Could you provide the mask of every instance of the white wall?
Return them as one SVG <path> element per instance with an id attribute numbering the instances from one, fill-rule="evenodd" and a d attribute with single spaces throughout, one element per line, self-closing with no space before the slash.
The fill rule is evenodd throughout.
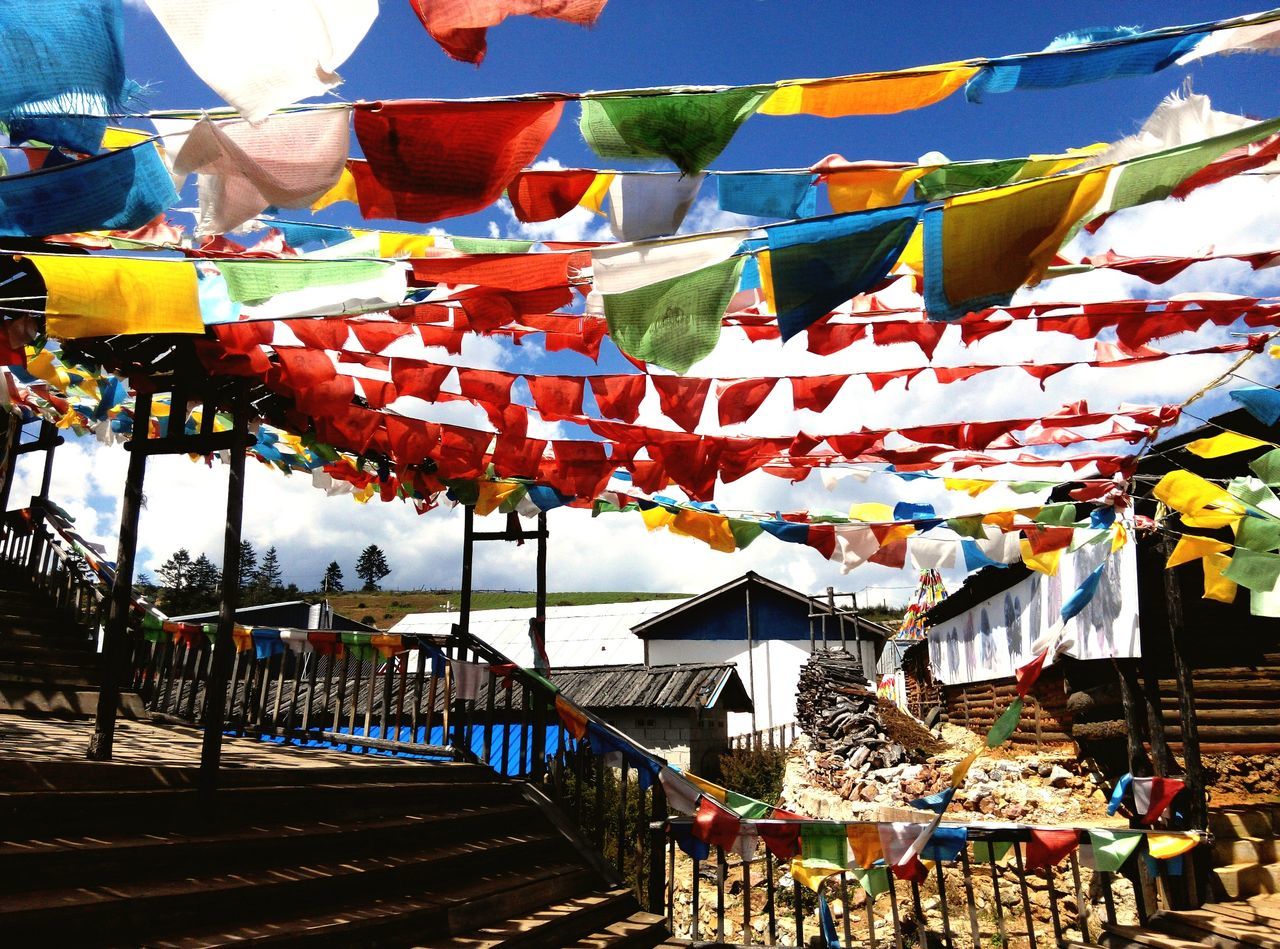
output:
<path id="1" fill-rule="evenodd" d="M 755 714 L 755 729 L 765 729 L 795 722 L 797 684 L 801 669 L 810 652 L 809 641 L 766 640 L 754 644 L 749 656 L 744 640 L 668 640 L 650 639 L 646 645 L 646 660 L 649 665 L 693 663 L 734 663 L 749 696 L 754 694 Z M 753 729 L 751 713 L 728 713 L 728 733 L 730 737 L 750 733 Z"/>

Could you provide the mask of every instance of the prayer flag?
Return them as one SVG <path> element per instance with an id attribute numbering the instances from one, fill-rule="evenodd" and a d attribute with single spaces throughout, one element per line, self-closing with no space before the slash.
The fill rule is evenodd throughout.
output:
<path id="1" fill-rule="evenodd" d="M 410 0 L 412 8 L 430 35 L 452 59 L 479 65 L 487 52 L 487 29 L 500 23 L 509 15 L 531 15 L 535 17 L 559 19 L 582 26 L 590 26 L 596 21 L 607 0 Z"/>
<path id="2" fill-rule="evenodd" d="M 627 292 L 604 295 L 604 307 L 611 338 L 628 355 L 682 373 L 711 353 L 719 339 L 722 319 L 736 290 L 744 259 L 738 257 Z"/>
<path id="3" fill-rule="evenodd" d="M 849 824 L 846 829 L 847 839 L 853 857 L 853 861 L 858 867 L 869 868 L 884 857 L 878 825 L 874 824 Z"/>
<path id="4" fill-rule="evenodd" d="M 366 35 L 378 13 L 378 0 L 145 0 L 188 64 L 213 90 L 251 122 L 260 122 L 279 107 L 326 93 L 342 82 L 336 71 Z"/>
<path id="5" fill-rule="evenodd" d="M 1195 848 L 1200 842 L 1200 836 L 1193 832 L 1179 834 L 1147 834 L 1148 854 L 1155 859 L 1165 860 L 1175 858 Z"/>
<path id="6" fill-rule="evenodd" d="M 1229 391 L 1230 398 L 1244 406 L 1255 418 L 1269 426 L 1274 426 L 1280 419 L 1280 390 L 1262 386 L 1246 386 Z"/>
<path id="7" fill-rule="evenodd" d="M 1108 561 L 1104 560 L 1086 576 L 1085 580 L 1080 584 L 1060 610 L 1060 619 L 1064 622 L 1079 614 L 1093 599 L 1100 584 L 1101 578 Z"/>
<path id="8" fill-rule="evenodd" d="M 1026 870 L 1047 869 L 1057 865 L 1079 846 L 1078 832 L 1074 829 L 1066 830 L 1055 830 L 1032 828 L 1026 850 Z"/>
<path id="9" fill-rule="evenodd" d="M 733 850 L 738 838 L 741 824 L 740 818 L 730 810 L 704 795 L 701 799 L 694 820 L 693 833 L 695 837 L 709 844 L 718 846 L 725 850 Z"/>
<path id="10" fill-rule="evenodd" d="M 764 842 L 768 850 L 777 858 L 782 861 L 790 861 L 800 853 L 800 834 L 801 824 L 797 822 L 789 822 L 782 824 L 757 824 L 757 833 Z"/>
<path id="11" fill-rule="evenodd" d="M 1226 456 L 1250 449 L 1268 446 L 1270 443 L 1254 438 L 1232 432 L 1223 432 L 1211 437 L 1198 439 L 1188 443 L 1184 446 L 1186 450 L 1202 458 L 1216 458 Z"/>
<path id="12" fill-rule="evenodd" d="M 1177 542 L 1166 563 L 1166 569 L 1172 568 L 1194 560 L 1202 558 L 1210 554 L 1230 551 L 1232 546 L 1209 537 L 1194 535 L 1183 535 Z"/>
<path id="13" fill-rule="evenodd" d="M 595 170 L 581 169 L 559 170 L 528 170 L 517 174 L 506 189 L 514 213 L 518 220 L 529 223 L 555 219 L 564 215 L 577 206 L 597 178 Z"/>
<path id="14" fill-rule="evenodd" d="M 793 878 L 816 893 L 826 878 L 842 871 L 826 865 L 818 866 L 810 866 L 803 858 L 797 857 L 792 859 L 789 870 Z"/>
<path id="15" fill-rule="evenodd" d="M 649 96 L 607 96 L 583 101 L 580 129 L 585 140 L 596 154 L 606 158 L 668 158 L 685 174 L 694 174 L 703 170 L 715 160 L 745 120 L 753 114 L 770 92 L 766 87 L 742 87 L 709 92 L 665 94 Z"/>
<path id="16" fill-rule="evenodd" d="M 698 801 L 701 791 L 683 775 L 665 764 L 659 771 L 658 779 L 664 791 L 668 805 L 673 810 L 679 813 L 692 816 L 698 809 Z"/>
<path id="17" fill-rule="evenodd" d="M 1239 548 L 1222 574 L 1224 578 L 1253 591 L 1268 592 L 1274 589 L 1280 580 L 1280 555 Z"/>
<path id="18" fill-rule="evenodd" d="M 1231 563 L 1231 559 L 1224 553 L 1206 555 L 1202 560 L 1204 576 L 1204 589 L 1203 598 L 1228 603 L 1234 602 L 1238 590 L 1237 583 L 1223 576 L 1224 572 Z"/>
<path id="19" fill-rule="evenodd" d="M 218 260 L 218 271 L 226 281 L 231 301 L 253 305 L 283 294 L 319 287 L 333 287 L 375 279 L 404 265 L 377 260 L 331 260 L 307 258 L 286 258 L 277 260 Z"/>
<path id="20" fill-rule="evenodd" d="M 202 334 L 205 328 L 200 315 L 195 267 L 187 261 L 54 255 L 30 257 L 49 291 L 45 307 L 49 335 L 61 340 L 127 334 L 181 333 Z"/>
<path id="21" fill-rule="evenodd" d="M 995 722 L 986 739 L 987 748 L 996 748 L 1008 740 L 1016 729 L 1018 724 L 1023 706 L 1023 699 L 1019 697 L 1013 701 Z"/>
<path id="22" fill-rule="evenodd" d="M 810 868 L 830 868 L 838 871 L 849 867 L 847 834 L 845 824 L 831 822 L 807 821 L 801 825 L 801 852 L 805 865 Z"/>
<path id="23" fill-rule="evenodd" d="M 672 823 L 671 828 L 671 833 L 680 849 L 696 861 L 706 860 L 710 855 L 710 845 L 700 840 L 694 836 L 692 825 Z"/>
<path id="24" fill-rule="evenodd" d="M 962 826 L 958 827 L 943 827 L 939 826 L 933 832 L 928 841 L 919 852 L 924 859 L 942 862 L 948 862 L 957 860 L 967 844 L 967 828 Z"/>
<path id="25" fill-rule="evenodd" d="M 902 251 L 922 213 L 923 205 L 906 206 L 775 226 L 768 228 L 770 267 L 778 321 L 784 339 L 789 339 L 851 297 L 874 288 L 888 273 Z"/>
<path id="26" fill-rule="evenodd" d="M 928 106 L 949 96 L 978 71 L 977 67 L 959 63 L 946 63 L 891 72 L 869 73 L 830 79 L 796 80 L 779 84 L 760 109 L 763 114 L 780 115 L 804 114 L 831 117 L 878 114 L 892 114 Z"/>
<path id="27" fill-rule="evenodd" d="M 819 926 L 824 949 L 840 949 L 840 944 L 833 915 L 824 893 L 819 893 L 818 910 Z"/>
<path id="28" fill-rule="evenodd" d="M 356 109 L 354 126 L 367 163 L 353 165 L 362 216 L 429 222 L 481 210 L 497 200 L 517 174 L 537 156 L 559 120 L 563 102 L 527 100 L 507 102 L 396 102 L 364 104 Z"/>
<path id="29" fill-rule="evenodd" d="M 574 738 L 579 740 L 585 738 L 587 734 L 587 725 L 588 721 L 585 713 L 569 702 L 558 693 L 555 697 L 555 706 L 557 714 L 565 730 Z"/>
<path id="30" fill-rule="evenodd" d="M 1184 789 L 1185 783 L 1179 779 L 1158 777 L 1133 777 L 1132 787 L 1135 809 L 1142 823 L 1150 825 L 1163 816 L 1175 797 Z"/>
<path id="31" fill-rule="evenodd" d="M 925 297 L 930 319 L 953 320 L 984 308 L 1008 304 L 1014 292 L 1025 284 L 1038 282 L 1053 259 L 1071 228 L 1096 204 L 1108 179 L 1106 169 L 1058 177 L 949 198 L 944 206 L 924 213 Z"/>
<path id="32" fill-rule="evenodd" d="M 1099 830 L 1089 830 L 1089 845 L 1081 847 L 1081 862 L 1086 866 L 1101 872 L 1118 872 L 1143 839 L 1143 835 L 1139 833 L 1128 833 L 1121 831 Z"/>
<path id="33" fill-rule="evenodd" d="M 757 217 L 789 219 L 811 217 L 816 214 L 817 192 L 813 185 L 813 175 L 807 174 L 758 172 L 739 174 L 720 174 L 716 178 L 720 210 Z"/>
<path id="34" fill-rule="evenodd" d="M 974 841 L 972 845 L 972 863 L 988 863 L 997 862 L 1003 859 L 1012 847 L 1012 841 Z"/>
<path id="35" fill-rule="evenodd" d="M 890 891 L 890 882 L 887 867 L 880 866 L 865 869 L 860 867 L 850 869 L 850 875 L 864 891 L 869 898 L 873 899 Z"/>
<path id="36" fill-rule="evenodd" d="M 705 178 L 704 174 L 679 175 L 673 174 L 619 174 L 612 176 L 607 192 L 609 203 L 607 215 L 612 234 L 620 241 L 628 242 L 675 234 L 692 205 Z"/>

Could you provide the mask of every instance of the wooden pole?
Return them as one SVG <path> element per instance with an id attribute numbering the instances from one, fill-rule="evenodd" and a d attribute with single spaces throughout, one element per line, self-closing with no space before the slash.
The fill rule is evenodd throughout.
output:
<path id="1" fill-rule="evenodd" d="M 752 580 L 752 575 L 748 574 L 744 587 L 746 632 L 747 636 L 747 654 L 749 681 L 748 683 L 751 702 L 751 732 L 755 733 L 758 727 L 757 720 L 753 649 L 754 643 L 754 630 L 751 599 L 750 593 Z"/>
<path id="2" fill-rule="evenodd" d="M 57 434 L 57 429 L 52 423 L 44 421 L 41 427 L 41 441 L 44 446 L 45 456 L 41 486 L 39 496 L 42 502 L 48 500 L 53 470 L 54 454 L 56 447 L 61 441 Z"/>
<path id="3" fill-rule="evenodd" d="M 13 482 L 16 474 L 16 467 L 18 456 L 18 450 L 22 429 L 22 425 L 19 419 L 6 413 L 7 425 L 3 442 L 4 446 L 3 463 L 3 480 L 0 484 L 0 513 L 7 511 Z"/>
<path id="4" fill-rule="evenodd" d="M 102 673 L 94 726 L 86 756 L 90 760 L 111 761 L 119 697 L 121 667 L 126 651 L 139 523 L 147 456 L 144 446 L 149 434 L 152 398 L 150 392 L 138 392 L 135 403 L 133 433 L 128 444 L 130 454 L 122 503 L 116 570 L 104 630 Z"/>
<path id="5" fill-rule="evenodd" d="M 233 410 L 235 440 L 231 449 L 224 540 L 223 564 L 217 638 L 212 651 L 202 719 L 204 728 L 199 779 L 201 788 L 207 791 L 216 790 L 226 712 L 226 696 L 234 658 L 233 632 L 239 600 L 239 584 L 248 411 L 243 388 L 235 392 Z M 212 407 L 206 404 L 205 411 L 212 411 Z"/>

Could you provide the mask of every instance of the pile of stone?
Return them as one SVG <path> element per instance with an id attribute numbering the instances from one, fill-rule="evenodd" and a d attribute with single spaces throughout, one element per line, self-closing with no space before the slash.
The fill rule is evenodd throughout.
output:
<path id="1" fill-rule="evenodd" d="M 864 674 L 858 657 L 843 650 L 814 651 L 800 673 L 797 696 L 797 720 L 819 758 L 831 770 L 862 772 L 891 767 L 907 761 L 909 756 L 903 746 L 890 737 L 878 713 L 876 695 Z"/>

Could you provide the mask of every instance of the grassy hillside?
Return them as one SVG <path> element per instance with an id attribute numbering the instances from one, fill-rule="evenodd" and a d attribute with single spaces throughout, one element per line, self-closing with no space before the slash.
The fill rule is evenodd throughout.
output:
<path id="1" fill-rule="evenodd" d="M 328 596 L 330 604 L 336 611 L 353 619 L 376 625 L 382 629 L 390 628 L 407 614 L 414 613 L 455 611 L 460 607 L 459 591 L 383 591 L 372 593 L 356 591 Z M 553 592 L 548 594 L 548 606 L 587 605 L 683 598 L 686 594 L 629 592 Z M 474 611 L 510 608 L 532 608 L 535 604 L 535 594 L 531 592 L 493 591 L 474 591 L 472 601 Z"/>

